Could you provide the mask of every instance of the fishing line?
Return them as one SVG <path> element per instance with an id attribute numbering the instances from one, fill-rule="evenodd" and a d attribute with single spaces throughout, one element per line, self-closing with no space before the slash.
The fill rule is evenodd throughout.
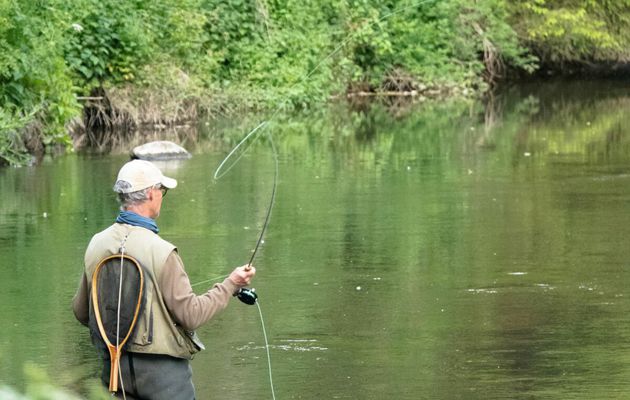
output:
<path id="1" fill-rule="evenodd" d="M 404 7 L 399 8 L 385 15 L 373 22 L 367 23 L 360 28 L 350 34 L 334 49 L 317 63 L 317 65 L 310 70 L 297 81 L 292 84 L 287 90 L 288 93 L 295 87 L 303 83 L 308 79 L 328 60 L 336 54 L 359 33 L 363 27 L 377 24 L 397 14 L 399 14 L 411 8 L 436 1 L 437 0 L 423 0 Z M 257 140 L 259 134 L 253 135 L 260 129 L 265 128 L 268 124 L 280 111 L 287 100 L 279 104 L 267 119 L 262 122 L 248 133 L 230 152 L 223 160 L 215 172 L 214 178 L 219 179 L 226 174 L 233 166 L 237 164 L 240 159 L 245 153 L 249 147 L 248 145 L 244 150 L 229 166 L 225 172 L 218 174 L 224 165 L 234 154 L 250 137 L 255 136 L 252 142 Z"/>
<path id="2" fill-rule="evenodd" d="M 275 171 L 271 199 L 267 211 L 264 223 L 248 265 L 251 265 L 263 240 L 263 237 L 266 230 L 271 212 L 275 199 L 275 194 L 277 185 L 278 167 L 278 155 L 271 135 L 266 129 L 270 121 L 279 113 L 286 101 L 278 105 L 269 117 L 260 123 L 254 128 L 240 141 L 236 145 L 221 162 L 215 171 L 213 179 L 218 180 L 228 173 L 240 160 L 246 153 L 249 148 L 260 136 L 264 131 L 269 139 L 271 144 L 275 161 Z M 296 86 L 303 83 L 308 79 L 328 60 L 336 54 L 362 30 L 358 29 L 350 34 L 331 52 L 318 62 L 318 64 L 314 67 L 300 79 L 289 87 L 289 92 Z M 364 26 L 374 25 L 414 7 L 433 2 L 437 0 L 423 0 L 404 7 L 399 8 L 383 16 L 374 22 L 368 23 Z M 236 159 L 229 164 L 227 163 L 250 138 L 252 138 L 249 144 L 240 153 Z M 222 171 L 227 164 L 227 168 L 222 173 Z"/>
<path id="3" fill-rule="evenodd" d="M 258 139 L 259 135 L 263 132 L 271 120 L 279 113 L 286 100 L 277 106 L 267 119 L 258 124 L 255 128 L 248 132 L 242 140 L 236 144 L 236 145 L 221 162 L 214 173 L 214 179 L 219 179 L 229 172 L 228 171 L 236 165 L 252 143 Z M 436 2 L 436 0 L 423 0 L 411 4 L 407 6 L 399 8 L 389 13 L 384 15 L 375 21 L 364 25 L 355 31 L 347 35 L 345 39 L 336 47 L 322 59 L 309 71 L 287 89 L 288 93 L 295 87 L 305 82 L 323 65 L 349 43 L 356 35 L 360 33 L 363 27 L 368 26 L 375 25 L 388 19 L 395 15 L 400 14 L 414 7 L 420 6 L 424 4 Z M 252 142 L 248 146 L 244 148 L 240 155 L 233 161 L 229 164 L 227 169 L 222 173 L 220 173 L 224 166 L 232 157 L 253 135 Z"/>
<path id="4" fill-rule="evenodd" d="M 269 141 L 274 159 L 274 174 L 271 194 L 264 221 L 255 246 L 246 268 L 248 270 L 251 266 L 254 259 L 261 245 L 270 220 L 272 210 L 275 203 L 279 170 L 279 165 L 277 149 L 272 136 L 269 132 L 264 132 Z M 255 289 L 241 288 L 236 295 L 241 301 L 249 305 L 257 304 L 265 343 L 269 377 L 272 399 L 275 400 L 275 391 L 273 383 L 273 379 L 270 352 L 266 330 L 262 313 Z M 247 140 L 259 129 L 267 125 L 268 121 L 264 121 L 245 136 L 224 159 L 220 164 L 214 174 L 214 179 L 219 179 L 227 173 L 238 161 L 245 153 L 253 141 L 249 144 L 236 160 L 229 165 L 226 171 L 220 174 L 221 170 L 226 163 Z"/>
<path id="5" fill-rule="evenodd" d="M 116 348 L 119 348 L 120 334 L 120 313 L 122 293 L 122 281 L 124 264 L 124 260 L 125 244 L 129 234 L 128 232 L 123 239 L 121 243 L 120 250 L 121 255 L 120 262 L 120 277 L 119 282 L 118 301 L 117 314 L 116 337 Z M 122 377 L 122 369 L 119 365 L 118 369 L 118 373 L 122 392 L 124 400 L 126 400 L 126 395 L 123 378 Z"/>
<path id="6" fill-rule="evenodd" d="M 208 279 L 203 281 L 197 282 L 193 284 L 191 284 L 191 287 L 197 286 L 201 284 L 217 281 L 225 279 L 225 278 L 230 275 L 222 275 L 217 277 Z"/>
<path id="7" fill-rule="evenodd" d="M 271 212 L 275 202 L 278 176 L 278 154 L 271 134 L 265 130 L 269 123 L 280 111 L 287 101 L 286 99 L 275 108 L 268 118 L 260 123 L 245 136 L 228 154 L 221 162 L 214 173 L 214 179 L 218 180 L 228 173 L 240 160 L 244 156 L 251 145 L 260 138 L 263 131 L 268 138 L 271 145 L 275 163 L 274 175 L 271 194 L 265 218 L 255 246 L 246 268 L 249 269 L 261 245 L 270 220 Z M 238 298 L 246 304 L 257 304 L 264 336 L 272 398 L 275 400 L 271 361 L 268 340 L 262 313 L 255 290 L 244 288 L 237 293 Z M 358 28 L 356 31 L 348 35 L 336 48 L 317 63 L 310 71 L 288 88 L 288 92 L 298 85 L 303 83 L 308 79 L 328 60 L 336 54 L 362 30 Z M 399 8 L 364 26 L 374 25 L 414 7 L 433 2 L 437 0 L 423 0 L 404 7 Z M 233 161 L 227 164 L 243 145 L 250 141 Z M 220 277 L 196 283 L 193 286 L 219 279 Z"/>
<path id="8" fill-rule="evenodd" d="M 263 238 L 269 223 L 272 209 L 275 202 L 277 187 L 277 183 L 279 171 L 277 150 L 275 144 L 271 135 L 267 131 L 266 135 L 270 142 L 274 158 L 274 175 L 272 187 L 272 191 L 264 222 L 254 249 L 247 265 L 251 265 L 257 253 L 260 246 L 263 242 Z M 227 170 L 220 174 L 219 173 L 227 161 L 237 150 L 244 143 L 260 128 L 268 123 L 266 121 L 260 124 L 235 146 L 233 150 L 228 154 L 220 164 L 214 174 L 214 179 L 217 180 L 226 174 L 231 168 L 235 166 L 238 161 L 245 153 L 249 146 L 246 147 L 244 152 L 241 153 L 237 159 L 228 166 Z M 229 275 L 223 275 L 213 278 L 212 278 L 192 284 L 191 287 L 206 283 L 223 279 Z"/>
<path id="9" fill-rule="evenodd" d="M 227 169 L 223 173 L 219 174 L 223 168 L 225 164 L 248 139 L 256 132 L 261 128 L 267 125 L 269 119 L 261 123 L 247 134 L 230 152 L 223 160 L 219 165 L 216 170 L 214 174 L 214 179 L 217 180 L 219 179 L 229 172 L 230 169 L 236 165 L 246 152 L 249 147 L 253 142 L 248 145 L 232 163 L 228 165 Z"/>
<path id="10" fill-rule="evenodd" d="M 277 185 L 278 167 L 278 155 L 271 134 L 265 130 L 269 123 L 280 111 L 287 100 L 285 100 L 278 105 L 268 118 L 260 123 L 254 128 L 240 141 L 236 145 L 221 162 L 214 173 L 214 180 L 220 179 L 225 175 L 235 166 L 246 153 L 250 146 L 259 139 L 261 134 L 265 132 L 270 141 L 272 147 L 275 163 L 275 171 L 271 198 L 263 226 L 260 233 L 248 265 L 251 265 L 263 240 L 264 234 L 267 228 L 271 212 L 275 199 L 275 194 Z M 308 79 L 328 60 L 336 54 L 361 31 L 361 28 L 377 24 L 393 16 L 415 7 L 425 4 L 434 2 L 437 0 L 422 0 L 397 9 L 389 13 L 384 15 L 374 22 L 368 22 L 359 29 L 349 34 L 342 42 L 323 58 L 309 71 L 287 89 L 289 92 L 296 86 L 303 83 Z M 236 159 L 229 164 L 227 163 L 251 137 L 250 143 L 240 153 Z M 212 281 L 220 278 L 215 278 L 195 283 L 193 286 Z"/>
<path id="11" fill-rule="evenodd" d="M 267 357 L 269 377 L 272 396 L 272 399 L 275 400 L 275 394 L 273 382 L 272 370 L 270 354 L 268 340 L 261 308 L 259 303 L 257 300 L 256 304 L 258 308 L 260 319 L 264 337 Z"/>
<path id="12" fill-rule="evenodd" d="M 266 136 L 268 137 L 272 150 L 274 158 L 274 165 L 275 163 L 272 191 L 270 198 L 270 200 L 265 218 L 260 234 L 253 252 L 249 261 L 247 265 L 251 265 L 254 259 L 263 240 L 264 233 L 265 233 L 269 223 L 272 210 L 273 206 L 275 202 L 279 169 L 278 162 L 278 157 L 277 150 L 274 143 L 272 136 L 269 132 L 266 132 Z"/>

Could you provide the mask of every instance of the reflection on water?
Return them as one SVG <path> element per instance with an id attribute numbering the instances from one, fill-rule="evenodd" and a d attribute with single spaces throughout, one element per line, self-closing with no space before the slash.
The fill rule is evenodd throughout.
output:
<path id="1" fill-rule="evenodd" d="M 622 398 L 629 390 L 630 355 L 624 354 L 630 340 L 628 296 L 630 215 L 626 212 L 630 190 L 629 89 L 620 82 L 549 82 L 507 88 L 484 103 L 423 104 L 394 112 L 376 104 L 351 111 L 342 107 L 272 120 L 271 125 L 280 154 L 280 179 L 277 199 L 266 240 L 255 262 L 259 272 L 255 284 L 265 316 L 277 398 L 401 399 Z M 30 362 L 43 366 L 58 384 L 84 393 L 99 369 L 86 332 L 72 317 L 69 304 L 79 278 L 84 248 L 92 234 L 110 224 L 117 209 L 110 184 L 126 156 L 100 156 L 76 155 L 50 160 L 38 167 L 0 170 L 0 241 L 0 301 L 0 384 L 25 385 L 21 366 Z M 162 236 L 178 245 L 193 284 L 222 274 L 247 261 L 264 218 L 273 179 L 273 158 L 263 137 L 221 181 L 211 176 L 230 146 L 260 121 L 243 120 L 212 126 L 191 148 L 194 158 L 164 169 L 181 183 L 166 199 L 159 222 Z M 223 315 L 198 331 L 209 349 L 192 361 L 199 398 L 270 398 L 265 347 L 257 311 L 235 301 Z"/>

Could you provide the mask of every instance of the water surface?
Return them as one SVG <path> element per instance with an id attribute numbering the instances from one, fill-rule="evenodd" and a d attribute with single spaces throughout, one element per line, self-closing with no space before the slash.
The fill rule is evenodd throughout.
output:
<path id="1" fill-rule="evenodd" d="M 630 188 L 629 83 L 601 82 L 550 82 L 507 88 L 486 104 L 471 102 L 424 104 L 394 110 L 375 104 L 352 109 L 344 106 L 274 120 L 271 127 L 279 153 L 278 195 L 265 241 L 255 261 L 259 272 L 255 282 L 269 338 L 277 399 L 563 399 L 623 398 L 630 389 L 630 300 L 626 288 L 629 280 Z M 85 395 L 98 373 L 98 364 L 85 329 L 73 317 L 69 305 L 81 273 L 83 252 L 92 234 L 110 225 L 118 209 L 111 188 L 115 175 L 127 156 L 116 152 L 110 155 L 70 155 L 49 160 L 36 167 L 0 170 L 0 320 L 0 383 L 25 388 L 24 365 L 37 365 L 59 385 Z M 274 159 L 268 142 L 260 141 L 218 182 L 211 175 L 232 144 L 257 123 L 246 120 L 211 126 L 195 143 L 187 143 L 195 155 L 191 160 L 161 166 L 181 184 L 167 194 L 159 221 L 162 236 L 178 246 L 193 283 L 221 276 L 248 260 L 263 221 L 273 182 Z M 225 313 L 198 331 L 208 347 L 192 361 L 198 398 L 271 398 L 262 330 L 257 309 L 234 301 Z"/>

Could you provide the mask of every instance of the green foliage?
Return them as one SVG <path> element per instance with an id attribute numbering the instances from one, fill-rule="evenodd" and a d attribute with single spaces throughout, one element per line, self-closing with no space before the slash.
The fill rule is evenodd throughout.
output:
<path id="1" fill-rule="evenodd" d="M 327 3 L 282 1 L 266 2 L 262 0 L 253 2 L 208 0 L 203 5 L 207 18 L 206 28 L 208 37 L 204 47 L 206 52 L 214 61 L 212 78 L 225 91 L 244 91 L 256 98 L 266 98 L 266 103 L 272 105 L 303 105 L 308 102 L 316 102 L 325 99 L 335 84 L 331 82 L 330 69 L 326 64 L 320 64 L 315 73 L 307 77 L 332 48 L 331 34 L 327 30 L 328 25 Z"/>
<path id="2" fill-rule="evenodd" d="M 0 109 L 0 157 L 6 164 L 19 165 L 27 163 L 29 159 L 28 155 L 20 136 L 19 130 L 28 124 L 32 118 L 20 115 L 5 109 Z"/>
<path id="3" fill-rule="evenodd" d="M 23 134 L 27 132 L 50 144 L 59 143 L 67 143 L 68 137 L 65 127 L 66 122 L 78 113 L 78 106 L 72 91 L 72 85 L 60 46 L 63 41 L 59 26 L 59 5 L 55 0 L 32 2 L 18 2 L 14 0 L 0 0 L 0 111 L 0 158 L 11 164 L 20 164 L 27 160 Z"/>
<path id="4" fill-rule="evenodd" d="M 7 386 L 0 386 L 0 398 L 7 400 L 78 400 L 85 399 L 70 392 L 51 383 L 51 379 L 45 371 L 40 367 L 32 363 L 29 363 L 24 366 L 24 373 L 26 377 L 27 383 L 26 391 L 24 395 Z M 93 400 L 106 400 L 111 398 L 111 396 L 100 383 L 95 383 L 89 387 L 90 394 L 86 399 Z"/>
<path id="5" fill-rule="evenodd" d="M 146 14 L 140 7 L 141 3 L 132 1 L 114 1 L 78 0 L 70 3 L 73 7 L 68 12 L 72 22 L 66 27 L 65 58 L 70 68 L 80 76 L 79 84 L 85 85 L 95 84 L 102 85 L 103 81 L 110 81 L 114 83 L 134 80 L 137 74 L 138 68 L 147 61 L 150 51 L 150 39 L 145 33 L 143 18 Z"/>
<path id="6" fill-rule="evenodd" d="M 568 62 L 615 61 L 628 59 L 629 54 L 626 44 L 630 38 L 630 1 L 626 0 L 617 1 L 609 0 L 603 1 L 581 0 L 550 1 L 545 0 L 510 0 L 513 24 L 525 43 L 537 52 L 545 63 L 560 64 Z"/>
<path id="7" fill-rule="evenodd" d="M 355 87 L 370 90 L 381 88 L 390 81 L 406 80 L 402 86 L 413 87 L 419 84 L 472 86 L 481 84 L 481 74 L 484 70 L 483 44 L 492 42 L 495 56 L 517 67 L 532 69 L 533 61 L 519 44 L 515 33 L 503 19 L 507 14 L 502 0 L 484 0 L 474 7 L 461 0 L 412 2 L 402 1 L 381 2 L 358 0 L 295 4 L 291 1 L 255 2 L 208 0 L 205 4 L 208 20 L 208 34 L 207 51 L 216 59 L 215 74 L 224 88 L 246 85 L 269 90 L 294 106 L 326 98 L 331 94 Z"/>
<path id="8" fill-rule="evenodd" d="M 630 0 L 617 1 L 567 0 L 553 2 L 546 0 L 323 0 L 318 2 L 289 0 L 69 0 L 39 0 L 31 2 L 0 0 L 0 158 L 9 163 L 22 164 L 34 138 L 41 146 L 71 145 L 66 125 L 79 114 L 77 95 L 88 95 L 95 89 L 129 94 L 137 116 L 143 108 L 161 111 L 160 106 L 138 104 L 146 97 L 179 101 L 194 112 L 259 108 L 298 109 L 318 104 L 347 91 L 412 90 L 462 88 L 483 91 L 509 67 L 531 72 L 537 67 L 537 60 L 523 45 L 533 48 L 543 61 L 619 60 L 628 58 L 626 44 L 630 38 Z"/>
<path id="9" fill-rule="evenodd" d="M 151 2 L 147 6 L 146 15 L 150 20 L 149 29 L 154 30 L 155 45 L 171 58 L 176 60 L 187 68 L 194 69 L 210 62 L 207 55 L 203 54 L 203 46 L 208 41 L 205 25 L 207 21 L 206 15 L 202 12 L 200 0 L 177 0 L 173 1 Z"/>

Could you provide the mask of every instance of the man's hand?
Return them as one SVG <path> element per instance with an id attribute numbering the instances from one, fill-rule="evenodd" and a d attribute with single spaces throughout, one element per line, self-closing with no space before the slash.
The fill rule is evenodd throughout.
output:
<path id="1" fill-rule="evenodd" d="M 239 267 L 235 268 L 229 276 L 230 280 L 240 287 L 249 285 L 251 280 L 256 273 L 256 269 L 251 265 L 246 265 Z"/>

